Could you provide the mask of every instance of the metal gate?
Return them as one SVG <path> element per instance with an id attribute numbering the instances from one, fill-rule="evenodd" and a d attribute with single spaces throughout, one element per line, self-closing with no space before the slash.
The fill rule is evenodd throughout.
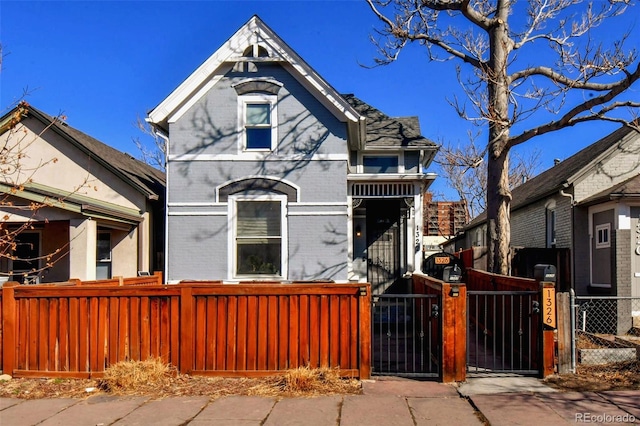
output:
<path id="1" fill-rule="evenodd" d="M 441 333 L 440 318 L 440 297 L 436 295 L 402 295 L 385 294 L 373 297 L 372 316 L 372 375 L 390 375 L 412 377 L 438 377 L 440 373 Z"/>
<path id="2" fill-rule="evenodd" d="M 538 374 L 542 366 L 541 355 L 542 324 L 540 317 L 540 291 L 467 291 L 467 330 L 468 334 L 467 345 L 467 372 L 472 373 L 488 374 L 495 373 Z"/>
<path id="3" fill-rule="evenodd" d="M 403 273 L 406 269 L 406 210 L 401 209 L 399 200 L 367 200 L 367 281 L 372 285 L 372 294 L 377 295 L 385 293 L 391 286 L 400 284 L 403 280 Z"/>

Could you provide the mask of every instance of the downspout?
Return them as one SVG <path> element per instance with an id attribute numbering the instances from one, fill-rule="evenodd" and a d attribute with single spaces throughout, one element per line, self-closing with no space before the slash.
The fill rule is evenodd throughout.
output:
<path id="1" fill-rule="evenodd" d="M 169 206 L 168 208 L 169 200 L 168 194 L 169 182 L 168 164 L 169 142 L 169 137 L 157 127 L 153 125 L 153 130 L 154 134 L 164 140 L 165 144 L 165 218 L 164 229 L 165 227 L 164 236 L 164 277 L 165 283 L 168 283 L 169 271 L 169 257 L 168 253 L 169 247 L 168 241 L 169 217 Z"/>
<path id="2" fill-rule="evenodd" d="M 574 236 L 575 218 L 574 207 L 575 203 L 573 194 L 567 193 L 563 191 L 569 186 L 567 182 L 563 183 L 564 188 L 559 191 L 559 195 L 563 197 L 567 197 L 570 199 L 571 211 L 571 254 L 570 258 L 572 278 L 570 292 L 570 316 L 571 338 L 571 372 L 575 374 L 576 368 L 576 355 L 575 344 L 576 340 L 575 331 L 575 293 L 574 289 L 575 285 L 575 264 L 574 260 L 575 254 L 575 241 Z"/>

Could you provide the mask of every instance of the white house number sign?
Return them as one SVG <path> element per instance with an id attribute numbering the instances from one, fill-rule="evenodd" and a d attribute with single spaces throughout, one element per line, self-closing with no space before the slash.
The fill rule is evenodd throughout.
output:
<path id="1" fill-rule="evenodd" d="M 635 253 L 636 255 L 640 255 L 640 220 L 638 220 L 636 224 L 636 242 Z"/>

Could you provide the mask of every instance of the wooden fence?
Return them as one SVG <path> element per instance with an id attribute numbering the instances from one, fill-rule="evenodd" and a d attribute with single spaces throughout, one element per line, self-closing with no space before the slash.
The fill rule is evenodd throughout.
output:
<path id="1" fill-rule="evenodd" d="M 500 275 L 487 272 L 475 269 L 466 269 L 466 280 L 467 290 L 472 291 L 536 291 L 540 289 L 540 284 L 535 279 Z"/>
<path id="2" fill-rule="evenodd" d="M 38 285 L 28 286 L 6 283 L 2 290 L 2 372 L 18 377 L 100 377 L 108 366 L 120 361 L 159 357 L 177 367 L 180 373 L 229 376 L 253 376 L 275 374 L 284 370 L 301 366 L 338 368 L 343 375 L 364 378 L 370 377 L 370 286 L 366 284 L 271 284 L 254 283 L 230 284 L 193 282 L 174 285 L 152 285 L 144 280 L 154 277 L 139 277 L 118 282 L 86 283 L 71 282 L 64 285 Z"/>

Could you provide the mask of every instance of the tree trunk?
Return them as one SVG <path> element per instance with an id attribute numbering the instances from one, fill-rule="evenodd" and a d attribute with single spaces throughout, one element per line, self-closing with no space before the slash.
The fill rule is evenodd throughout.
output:
<path id="1" fill-rule="evenodd" d="M 510 206 L 511 196 L 508 181 L 508 150 L 503 149 L 498 156 L 493 156 L 491 148 L 488 160 L 487 193 L 487 213 L 488 271 L 504 275 L 508 275 L 510 268 Z"/>
<path id="2" fill-rule="evenodd" d="M 510 125 L 509 112 L 509 81 L 507 75 L 507 65 L 512 43 L 508 35 L 507 26 L 509 7 L 509 1 L 499 0 L 497 5 L 496 18 L 493 25 L 489 30 L 490 52 L 490 58 L 486 72 L 489 106 L 488 115 L 489 123 L 487 190 L 487 233 L 488 255 L 487 269 L 491 272 L 507 275 L 510 269 L 509 249 L 510 245 L 510 206 L 511 196 L 508 177 L 509 167 L 509 150 L 508 146 Z"/>

